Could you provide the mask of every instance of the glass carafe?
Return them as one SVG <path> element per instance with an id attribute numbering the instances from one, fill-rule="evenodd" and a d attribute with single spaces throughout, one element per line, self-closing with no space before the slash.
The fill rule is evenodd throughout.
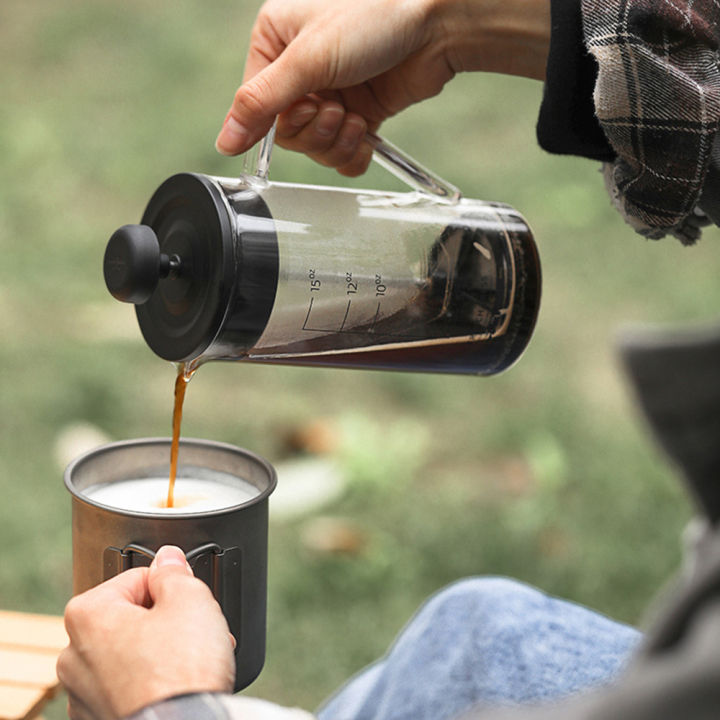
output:
<path id="1" fill-rule="evenodd" d="M 404 193 L 273 182 L 267 178 L 272 134 L 261 143 L 255 162 L 238 179 L 180 173 L 163 182 L 149 201 L 140 225 L 124 226 L 114 233 L 105 252 L 105 283 L 116 298 L 135 304 L 139 326 L 149 347 L 161 357 L 194 368 L 207 360 L 221 360 L 490 375 L 506 369 L 518 359 L 530 340 L 538 313 L 541 285 L 538 252 L 528 225 L 518 212 L 505 204 L 469 199 L 379 137 L 367 136 L 374 146 L 374 158 L 411 186 Z"/>

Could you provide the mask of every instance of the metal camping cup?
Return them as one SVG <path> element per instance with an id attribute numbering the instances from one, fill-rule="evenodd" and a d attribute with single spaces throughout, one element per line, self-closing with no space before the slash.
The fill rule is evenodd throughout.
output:
<path id="1" fill-rule="evenodd" d="M 74 460 L 65 471 L 65 483 L 72 496 L 73 592 L 80 593 L 131 567 L 148 565 L 160 546 L 171 543 L 182 548 L 196 576 L 207 583 L 221 607 L 236 641 L 236 690 L 246 687 L 257 677 L 264 663 L 266 630 L 268 500 L 277 483 L 273 466 L 259 456 L 234 446 L 205 440 L 185 439 L 180 441 L 178 478 L 222 478 L 223 482 L 253 487 L 254 495 L 244 502 L 219 509 L 194 512 L 133 511 L 104 504 L 85 494 L 88 489 L 100 484 L 167 476 L 171 440 L 158 438 L 127 441 L 102 446 Z"/>
<path id="2" fill-rule="evenodd" d="M 139 225 L 125 225 L 112 234 L 103 260 L 107 288 L 117 299 L 134 304 L 140 329 L 149 347 L 163 359 L 195 365 L 215 360 L 493 375 L 513 365 L 530 341 L 539 308 L 541 279 L 537 248 L 523 216 L 508 205 L 464 198 L 459 191 L 380 138 L 368 135 L 376 160 L 410 185 L 410 192 L 386 192 L 271 182 L 267 177 L 272 137 L 263 141 L 256 166 L 235 179 L 182 172 L 164 181 L 151 197 Z"/>

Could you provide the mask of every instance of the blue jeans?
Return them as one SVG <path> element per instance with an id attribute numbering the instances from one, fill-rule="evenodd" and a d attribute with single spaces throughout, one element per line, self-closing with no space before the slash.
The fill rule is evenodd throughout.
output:
<path id="1" fill-rule="evenodd" d="M 574 604 L 553 598 L 514 581 L 500 578 L 473 578 L 456 583 L 430 599 L 403 630 L 385 657 L 352 679 L 318 711 L 319 720 L 445 720 L 477 704 L 494 706 L 555 700 L 608 682 L 619 672 L 640 638 L 638 631 Z"/>

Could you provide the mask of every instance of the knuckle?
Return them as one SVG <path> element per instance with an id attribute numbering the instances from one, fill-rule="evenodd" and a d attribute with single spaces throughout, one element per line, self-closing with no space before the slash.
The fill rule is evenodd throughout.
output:
<path id="1" fill-rule="evenodd" d="M 61 652 L 56 662 L 56 675 L 62 686 L 69 691 L 73 689 L 75 681 L 75 673 L 74 669 L 77 662 L 77 656 L 73 649 L 68 647 Z"/>
<path id="2" fill-rule="evenodd" d="M 81 594 L 70 599 L 66 606 L 64 614 L 65 627 L 69 635 L 73 635 L 81 624 L 86 612 L 86 602 Z"/>
<path id="3" fill-rule="evenodd" d="M 233 103 L 233 109 L 241 115 L 245 115 L 264 114 L 266 105 L 266 99 L 269 95 L 270 89 L 268 82 L 262 75 L 257 75 L 236 90 Z"/>
<path id="4" fill-rule="evenodd" d="M 56 670 L 58 678 L 63 685 L 67 677 L 67 668 L 70 661 L 69 655 L 69 651 L 67 648 L 62 651 L 58 657 L 56 664 Z"/>

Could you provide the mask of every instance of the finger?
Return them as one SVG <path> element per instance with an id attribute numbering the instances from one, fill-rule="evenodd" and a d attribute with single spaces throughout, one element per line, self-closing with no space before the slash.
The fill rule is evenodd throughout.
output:
<path id="1" fill-rule="evenodd" d="M 135 568 L 124 572 L 85 592 L 72 598 L 66 606 L 64 616 L 66 630 L 72 641 L 84 628 L 93 626 L 95 618 L 107 616 L 108 608 L 112 607 L 113 618 L 117 616 L 123 609 L 134 610 L 138 607 L 148 606 L 150 602 L 147 580 L 148 568 Z"/>
<path id="2" fill-rule="evenodd" d="M 302 22 L 298 16 L 298 12 L 302 13 L 302 8 L 297 4 L 280 2 L 273 6 L 269 3 L 264 3 L 257 14 L 254 25 L 250 34 L 250 42 L 244 68 L 243 83 L 255 75 L 276 59 L 282 53 L 289 43 L 297 34 Z"/>
<path id="3" fill-rule="evenodd" d="M 245 82 L 237 91 L 224 125 L 216 141 L 216 147 L 220 153 L 227 155 L 235 155 L 243 152 L 262 138 L 270 129 L 276 116 L 313 90 L 328 84 L 322 81 L 322 64 L 309 62 L 298 53 L 296 44 L 292 42 L 276 60 Z"/>
<path id="4" fill-rule="evenodd" d="M 148 574 L 148 567 L 139 567 L 125 571 L 97 586 L 98 595 L 102 595 L 105 602 L 109 602 L 113 600 L 123 601 L 140 606 L 147 606 L 149 601 L 147 580 Z"/>
<path id="5" fill-rule="evenodd" d="M 354 156 L 347 164 L 336 167 L 337 172 L 346 177 L 358 177 L 366 172 L 373 156 L 373 148 L 367 141 L 361 141 L 359 146 Z"/>
<path id="6" fill-rule="evenodd" d="M 318 156 L 332 148 L 345 120 L 345 111 L 342 105 L 333 101 L 326 101 L 321 103 L 315 116 L 291 138 L 284 138 L 280 140 L 283 146 L 290 149 L 306 153 L 312 156 Z"/>
<path id="7" fill-rule="evenodd" d="M 363 117 L 355 113 L 347 113 L 340 103 L 333 101 L 323 101 L 318 107 L 317 111 L 304 126 L 299 127 L 304 118 L 308 115 L 312 104 L 308 101 L 304 101 L 289 111 L 288 117 L 283 123 L 279 123 L 278 144 L 288 149 L 305 153 L 317 162 L 330 167 L 340 167 L 351 163 L 359 150 L 367 129 L 367 125 Z"/>
<path id="8" fill-rule="evenodd" d="M 348 114 L 336 136 L 332 145 L 320 154 L 310 154 L 316 161 L 327 166 L 336 168 L 350 165 L 361 148 L 366 135 L 367 127 L 365 120 L 358 115 Z"/>
<path id="9" fill-rule="evenodd" d="M 314 150 L 309 143 L 300 143 L 297 138 L 282 143 L 285 147 L 304 152 L 315 161 L 328 167 L 338 168 L 346 166 L 353 162 L 357 154 L 361 150 L 366 133 L 366 125 L 363 119 L 357 116 L 350 116 L 345 118 L 340 128 L 330 144 L 321 150 Z"/>
<path id="10" fill-rule="evenodd" d="M 277 117 L 276 136 L 277 140 L 294 138 L 317 114 L 320 106 L 320 102 L 307 98 L 300 101 L 284 112 Z"/>

